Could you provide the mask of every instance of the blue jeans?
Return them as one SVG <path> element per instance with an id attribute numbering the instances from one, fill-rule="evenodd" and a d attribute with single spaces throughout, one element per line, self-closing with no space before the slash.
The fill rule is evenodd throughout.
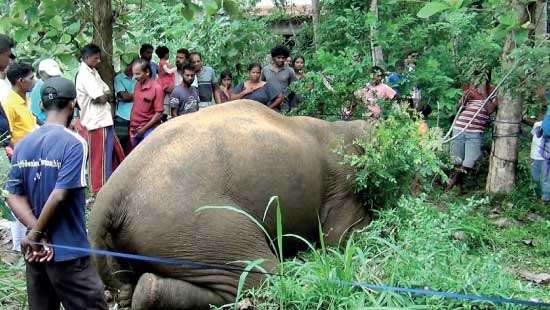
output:
<path id="1" fill-rule="evenodd" d="M 460 134 L 461 129 L 454 128 L 452 132 L 452 136 L 456 137 L 451 143 L 451 158 L 454 165 L 458 165 L 463 166 L 467 168 L 473 168 L 476 162 L 481 155 L 481 150 L 483 135 L 482 133 L 474 132 L 469 132 L 465 131 Z"/>
<path id="2" fill-rule="evenodd" d="M 541 192 L 541 197 L 543 201 L 550 201 L 550 179 L 548 176 L 549 162 L 544 160 L 533 160 L 531 167 L 532 178 L 534 183 L 535 183 L 537 188 L 537 192 Z"/>

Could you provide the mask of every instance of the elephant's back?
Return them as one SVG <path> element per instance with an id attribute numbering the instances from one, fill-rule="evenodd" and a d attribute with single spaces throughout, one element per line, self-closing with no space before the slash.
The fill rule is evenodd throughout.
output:
<path id="1" fill-rule="evenodd" d="M 316 212 L 312 212 L 321 205 L 324 175 L 323 150 L 319 147 L 317 136 L 293 121 L 255 102 L 244 100 L 207 108 L 200 112 L 178 117 L 162 125 L 138 146 L 115 172 L 108 183 L 112 196 L 117 189 L 120 203 L 116 208 L 130 215 L 125 218 L 132 229 L 154 230 L 160 223 L 183 234 L 197 233 L 197 229 L 208 223 L 207 219 L 198 217 L 195 211 L 205 205 L 233 205 L 242 208 L 257 218 L 261 218 L 271 196 L 279 195 L 284 209 L 292 208 L 286 219 L 286 231 L 306 235 L 311 232 L 302 223 L 316 221 Z"/>

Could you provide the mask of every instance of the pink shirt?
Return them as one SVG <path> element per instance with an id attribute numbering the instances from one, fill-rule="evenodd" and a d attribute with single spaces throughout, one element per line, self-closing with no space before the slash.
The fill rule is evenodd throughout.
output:
<path id="1" fill-rule="evenodd" d="M 175 74 L 173 73 L 168 73 L 164 71 L 163 67 L 167 64 L 167 60 L 163 59 L 161 59 L 159 63 L 159 69 L 158 80 L 163 89 L 164 90 L 170 87 L 175 85 Z"/>
<path id="2" fill-rule="evenodd" d="M 377 103 L 378 99 L 387 100 L 391 100 L 396 96 L 396 91 L 384 83 L 379 84 L 374 86 L 368 84 L 357 92 L 356 93 L 361 99 L 365 105 L 366 108 L 372 112 L 374 118 L 379 118 L 381 111 L 380 107 Z"/>
<path id="3" fill-rule="evenodd" d="M 383 82 L 375 86 L 368 85 L 361 89 L 360 93 L 362 101 L 366 104 L 374 104 L 377 99 L 390 100 L 394 98 L 397 92 Z"/>

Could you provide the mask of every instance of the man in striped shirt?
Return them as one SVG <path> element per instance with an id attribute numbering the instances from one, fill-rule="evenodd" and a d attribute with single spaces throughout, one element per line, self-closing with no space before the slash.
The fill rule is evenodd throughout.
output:
<path id="1" fill-rule="evenodd" d="M 490 85 L 490 75 L 475 71 L 474 74 L 476 77 L 474 83 L 467 88 L 459 102 L 460 106 L 459 115 L 454 125 L 452 137 L 456 137 L 451 144 L 451 156 L 455 169 L 453 174 L 447 185 L 447 190 L 451 190 L 454 186 L 458 186 L 462 190 L 462 186 L 463 176 L 474 167 L 475 163 L 481 155 L 482 138 L 486 127 L 490 120 L 490 114 L 495 111 L 497 105 L 496 94 L 487 100 L 493 89 Z M 485 77 L 485 85 L 482 84 Z"/>

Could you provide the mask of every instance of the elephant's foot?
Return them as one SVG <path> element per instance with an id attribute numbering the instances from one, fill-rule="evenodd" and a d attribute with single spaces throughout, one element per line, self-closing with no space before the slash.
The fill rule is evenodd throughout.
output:
<path id="1" fill-rule="evenodd" d="M 140 278 L 134 290 L 132 301 L 132 309 L 138 310 L 161 309 L 209 309 L 209 305 L 220 305 L 229 302 L 208 288 L 200 287 L 185 281 L 169 278 L 162 278 L 154 274 L 148 273 L 144 273 Z"/>

